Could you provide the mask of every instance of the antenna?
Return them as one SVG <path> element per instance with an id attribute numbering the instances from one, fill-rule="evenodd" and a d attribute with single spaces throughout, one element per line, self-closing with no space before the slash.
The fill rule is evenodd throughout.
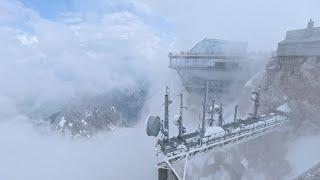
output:
<path id="1" fill-rule="evenodd" d="M 180 112 L 178 122 L 178 128 L 179 132 L 178 137 L 182 137 L 182 136 L 185 132 L 185 130 L 186 132 L 185 127 L 183 127 L 183 110 L 187 108 L 183 106 L 183 95 L 184 94 L 180 93 Z"/>
<path id="2" fill-rule="evenodd" d="M 207 80 L 206 84 L 206 88 L 204 96 L 203 105 L 202 119 L 201 126 L 201 132 L 203 136 L 205 132 L 205 127 L 206 111 L 206 105 L 208 90 L 208 86 L 209 84 Z"/>
<path id="3" fill-rule="evenodd" d="M 169 107 L 170 103 L 169 96 L 169 89 L 167 85 L 166 87 L 165 101 L 164 103 L 165 107 L 164 118 L 164 126 L 163 124 L 164 128 L 163 126 L 164 133 L 163 131 L 164 136 L 164 140 L 168 140 L 169 138 Z"/>
<path id="4" fill-rule="evenodd" d="M 219 127 L 222 127 L 223 125 L 223 120 L 224 122 L 223 117 L 223 104 L 221 103 L 219 111 L 218 124 Z"/>
<path id="5" fill-rule="evenodd" d="M 255 103 L 254 109 L 252 114 L 257 118 L 248 117 L 247 119 L 237 119 L 238 111 L 238 105 L 235 103 L 234 112 L 234 122 L 224 121 L 223 112 L 223 103 L 219 104 L 219 108 L 215 108 L 215 100 L 212 99 L 208 105 L 212 103 L 212 109 L 208 110 L 206 106 L 208 95 L 208 83 L 204 94 L 203 105 L 203 112 L 199 111 L 199 125 L 197 129 L 191 132 L 186 133 L 183 120 L 183 112 L 185 108 L 183 103 L 183 94 L 179 93 L 180 103 L 180 113 L 177 119 L 175 118 L 174 122 L 178 127 L 179 135 L 170 137 L 169 134 L 169 107 L 172 101 L 170 99 L 169 88 L 166 86 L 164 100 L 164 115 L 163 119 L 158 116 L 149 116 L 146 122 L 146 134 L 149 136 L 158 137 L 158 140 L 156 144 L 156 151 L 157 155 L 161 153 L 161 161 L 158 161 L 158 175 L 159 179 L 168 179 L 168 177 L 173 177 L 175 179 L 186 179 L 186 172 L 188 161 L 196 155 L 204 153 L 224 147 L 237 144 L 249 139 L 256 138 L 264 134 L 267 129 L 272 129 L 290 120 L 289 116 L 280 112 L 276 112 L 268 115 L 266 117 L 258 116 L 257 115 L 260 104 L 260 86 L 253 94 L 252 99 Z M 210 120 L 210 126 L 215 123 L 223 129 L 223 133 L 215 132 L 214 129 L 205 128 L 207 121 Z M 175 169 L 177 165 L 181 165 L 182 159 L 185 159 L 183 174 L 182 178 L 179 175 L 182 169 Z M 206 117 L 211 111 L 211 116 L 208 120 Z M 263 123 L 267 120 L 270 120 L 270 123 Z M 214 117 L 215 113 L 219 117 Z M 217 118 L 216 122 L 214 122 L 214 118 Z M 159 132 L 162 135 L 159 137 Z"/>
<path id="6" fill-rule="evenodd" d="M 238 105 L 235 106 L 234 119 L 235 124 L 237 121 L 237 117 Z"/>
<path id="7" fill-rule="evenodd" d="M 253 113 L 250 114 L 252 118 L 255 118 L 255 120 L 258 116 L 258 110 L 260 106 L 260 94 L 261 88 L 259 85 L 259 89 L 258 87 L 257 91 L 252 92 L 253 97 L 252 98 L 251 100 L 255 102 L 254 103 Z"/>
<path id="8" fill-rule="evenodd" d="M 211 107 L 212 107 L 210 112 L 211 118 L 210 116 L 209 126 L 213 126 L 214 119 L 215 107 L 215 102 L 216 101 L 212 100 L 212 104 Z"/>

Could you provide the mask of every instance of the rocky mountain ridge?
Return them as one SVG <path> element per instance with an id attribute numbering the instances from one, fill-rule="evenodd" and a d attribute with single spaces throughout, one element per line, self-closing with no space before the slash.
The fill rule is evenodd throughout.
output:
<path id="1" fill-rule="evenodd" d="M 53 114 L 48 118 L 53 128 L 63 133 L 69 133 L 73 136 L 89 137 L 98 132 L 111 130 L 118 127 L 128 127 L 132 126 L 138 121 L 139 113 L 146 99 L 147 89 L 146 84 L 141 87 L 133 87 L 121 89 L 115 89 L 106 94 L 77 100 L 60 111 Z"/>

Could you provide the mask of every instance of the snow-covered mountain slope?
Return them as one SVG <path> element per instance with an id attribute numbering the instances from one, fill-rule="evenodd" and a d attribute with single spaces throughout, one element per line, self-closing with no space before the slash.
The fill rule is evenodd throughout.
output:
<path id="1" fill-rule="evenodd" d="M 271 59 L 264 72 L 252 79 L 248 87 L 248 95 L 250 90 L 262 86 L 261 97 L 261 108 L 260 113 L 262 114 L 279 109 L 284 109 L 291 112 L 291 122 L 289 126 L 282 130 L 250 142 L 241 145 L 237 148 L 247 160 L 249 165 L 255 171 L 261 173 L 265 179 L 279 179 L 292 178 L 297 173 L 295 168 L 296 164 L 292 162 L 299 162 L 301 169 L 307 167 L 301 167 L 301 162 L 305 166 L 313 166 L 312 162 L 307 160 L 315 154 L 310 153 L 306 155 L 297 157 L 289 155 L 296 150 L 297 140 L 302 139 L 306 140 L 310 136 L 319 135 L 320 125 L 319 115 L 320 99 L 320 88 L 319 84 L 320 76 L 320 61 L 316 58 L 296 58 L 291 61 L 285 63 L 279 62 L 276 57 Z M 320 144 L 314 144 L 314 146 L 320 146 Z M 306 144 L 305 148 L 309 148 Z"/>
<path id="2" fill-rule="evenodd" d="M 199 158 L 190 169 L 193 179 L 197 177 L 202 177 L 199 179 L 209 179 L 220 178 L 232 180 L 239 179 L 263 179 L 267 180 L 280 179 L 292 179 L 315 164 L 317 155 L 315 148 L 320 146 L 320 142 L 311 137 L 319 137 L 320 123 L 319 116 L 320 98 L 320 61 L 316 58 L 298 58 L 281 67 L 277 63 L 277 59 L 273 58 L 268 64 L 265 71 L 259 73 L 249 80 L 239 99 L 238 104 L 241 112 L 249 112 L 253 109 L 250 101 L 251 91 L 261 86 L 261 108 L 258 114 L 264 114 L 278 109 L 292 112 L 292 121 L 288 125 L 274 131 L 270 134 L 236 146 L 229 149 L 224 149 L 219 152 L 215 152 L 211 153 L 206 157 Z"/>
<path id="3" fill-rule="evenodd" d="M 134 87 L 122 89 L 115 89 L 110 92 L 109 93 L 90 98 L 81 99 L 66 107 L 61 111 L 50 116 L 49 119 L 53 127 L 59 131 L 65 133 L 69 133 L 74 136 L 83 136 L 87 137 L 92 135 L 97 132 L 102 131 L 109 131 L 115 128 L 120 127 L 128 127 L 134 125 L 137 121 L 140 111 L 145 102 L 147 92 L 146 87 Z"/>
<path id="4" fill-rule="evenodd" d="M 281 67 L 276 70 L 267 70 L 264 76 L 263 88 L 262 105 L 262 111 L 267 112 L 280 106 L 286 103 L 292 110 L 292 117 L 296 122 L 297 128 L 301 126 L 311 126 L 307 129 L 313 129 L 312 125 L 320 127 L 320 121 L 318 118 L 320 103 L 320 60 L 316 58 L 297 58 L 288 63 L 285 67 Z M 270 62 L 270 64 L 277 64 L 274 62 Z M 306 131 L 305 128 L 301 130 Z"/>

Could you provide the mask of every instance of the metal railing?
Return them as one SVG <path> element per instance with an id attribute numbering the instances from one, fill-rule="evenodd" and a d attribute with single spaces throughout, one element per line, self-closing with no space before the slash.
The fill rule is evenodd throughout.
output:
<path id="1" fill-rule="evenodd" d="M 221 62 L 224 64 L 222 64 L 218 62 L 214 59 L 170 59 L 169 66 L 171 68 L 209 68 L 219 70 L 224 70 L 224 71 L 228 70 L 232 70 L 232 71 L 236 70 L 240 70 L 243 68 L 238 64 L 240 63 L 232 61 L 226 62 Z"/>
<path id="2" fill-rule="evenodd" d="M 224 132 L 217 133 L 200 138 L 196 136 L 188 140 L 190 142 L 186 142 L 183 144 L 178 145 L 175 147 L 167 147 L 164 152 L 160 150 L 158 153 L 162 153 L 171 160 L 179 159 L 179 156 L 184 156 L 184 153 L 190 153 L 203 150 L 207 148 L 211 149 L 222 146 L 231 142 L 243 139 L 254 135 L 269 129 L 276 126 L 280 125 L 288 121 L 290 117 L 286 116 L 274 115 L 276 116 L 271 116 L 261 117 L 260 121 L 257 121 L 256 123 L 248 125 L 242 127 L 226 129 L 226 131 Z"/>

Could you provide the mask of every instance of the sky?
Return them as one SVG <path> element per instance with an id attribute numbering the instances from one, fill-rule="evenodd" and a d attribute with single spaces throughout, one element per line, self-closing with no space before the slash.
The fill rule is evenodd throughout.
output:
<path id="1" fill-rule="evenodd" d="M 3 113 L 16 112 L 34 112 L 45 107 L 51 112 L 78 96 L 102 94 L 116 87 L 138 84 L 142 80 L 150 80 L 158 83 L 157 88 L 165 87 L 172 78 L 168 72 L 168 52 L 173 51 L 188 50 L 198 41 L 205 37 L 232 40 L 248 41 L 250 51 L 265 51 L 276 50 L 278 42 L 284 39 L 286 30 L 304 28 L 310 18 L 314 18 L 316 26 L 320 20 L 320 4 L 318 0 L 308 0 L 304 1 L 292 0 L 252 0 L 234 1 L 200 0 L 196 2 L 188 0 L 164 0 L 160 1 L 140 0 L 57 0 L 53 1 L 45 0 L 0 0 L 0 52 L 2 56 L 0 63 L 0 93 L 1 101 L 8 109 Z"/>
<path id="2" fill-rule="evenodd" d="M 6 106 L 2 113 L 9 116 L 19 113 L 44 112 L 43 107 L 47 108 L 46 112 L 51 112 L 62 107 L 72 99 L 83 96 L 101 94 L 114 88 L 138 84 L 143 80 L 148 80 L 158 84 L 154 86 L 157 91 L 170 83 L 172 72 L 168 70 L 168 52 L 173 51 L 187 50 L 203 38 L 212 38 L 247 41 L 250 51 L 266 51 L 275 50 L 278 42 L 284 39 L 286 30 L 304 28 L 310 18 L 314 18 L 316 26 L 320 23 L 320 5 L 318 0 L 308 0 L 304 1 L 292 0 L 252 0 L 234 1 L 200 0 L 196 2 L 188 0 L 164 0 L 160 1 L 140 0 L 57 0 L 53 1 L 45 0 L 0 0 L 0 52 L 2 56 L 0 63 L 0 105 Z"/>
<path id="3" fill-rule="evenodd" d="M 52 19 L 59 19 L 61 13 L 70 12 L 84 12 L 89 13 L 93 11 L 100 13 L 115 11 L 128 11 L 137 15 L 164 37 L 174 42 L 173 50 L 181 50 L 188 49 L 198 41 L 205 37 L 210 38 L 247 41 L 249 44 L 249 49 L 255 51 L 267 51 L 276 49 L 277 42 L 283 39 L 287 30 L 294 29 L 304 28 L 309 18 L 315 19 L 316 23 L 320 20 L 320 5 L 318 0 L 308 0 L 304 1 L 298 0 L 245 0 L 241 1 L 229 0 L 222 1 L 216 0 L 202 0 L 198 1 L 184 0 L 178 0 L 174 1 L 166 0 L 159 1 L 141 0 L 120 1 L 100 0 L 89 1 L 79 0 L 60 0 L 56 1 L 44 0 L 23 0 L 22 2 L 28 7 L 38 12 L 42 17 Z"/>
<path id="4" fill-rule="evenodd" d="M 40 113 L 46 117 L 59 110 L 74 99 L 83 96 L 92 96 L 105 93 L 114 88 L 131 87 L 137 85 L 145 80 L 151 80 L 153 86 L 150 92 L 157 92 L 170 83 L 178 86 L 168 68 L 168 51 L 189 49 L 198 41 L 205 37 L 232 40 L 248 41 L 250 50 L 259 51 L 267 51 L 276 49 L 277 42 L 283 39 L 286 31 L 291 29 L 304 28 L 310 17 L 315 19 L 315 24 L 320 26 L 320 0 L 200 0 L 196 1 L 186 0 L 31 0 L 0 0 L 0 127 L 0 179 L 18 180 L 23 179 L 92 179 L 152 179 L 154 170 L 154 141 L 144 136 L 144 127 L 127 131 L 117 131 L 109 137 L 103 136 L 92 141 L 72 141 L 50 134 L 36 131 L 29 114 Z M 157 96 L 146 105 L 148 113 L 159 113 L 161 93 L 157 93 Z M 133 169 L 123 174 L 122 168 Z M 138 145 L 131 139 L 141 139 Z M 142 167 L 147 174 L 139 174 Z M 119 149 L 126 150 L 133 147 L 132 151 L 119 151 Z"/>
<path id="5" fill-rule="evenodd" d="M 227 39 L 228 40 L 238 40 L 247 41 L 251 50 L 265 50 L 276 49 L 277 43 L 284 38 L 286 31 L 291 29 L 304 28 L 309 18 L 314 18 L 316 22 L 320 21 L 319 1 L 315 0 L 308 0 L 304 1 L 296 0 L 244 0 L 240 1 L 232 0 L 226 0 L 222 1 L 214 0 L 201 0 L 196 2 L 187 0 L 187 1 L 178 0 L 173 2 L 168 0 L 160 1 L 155 1 L 141 0 L 147 3 L 160 15 L 167 17 L 171 21 L 177 36 L 176 36 L 178 47 L 186 46 L 189 47 L 203 37 Z"/>

